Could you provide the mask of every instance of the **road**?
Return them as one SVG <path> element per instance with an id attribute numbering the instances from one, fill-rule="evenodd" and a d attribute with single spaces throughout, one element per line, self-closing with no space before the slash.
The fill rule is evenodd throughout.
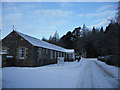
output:
<path id="1" fill-rule="evenodd" d="M 102 62 L 98 61 L 95 59 L 87 59 L 85 60 L 84 58 L 84 64 L 81 72 L 79 73 L 81 74 L 82 71 L 84 74 L 85 75 L 80 75 L 79 79 L 77 86 L 77 88 L 118 88 L 118 80 L 119 82 L 118 77 L 119 76 L 115 74 L 118 74 L 117 69 L 116 72 L 109 71 L 110 68 L 108 68 L 109 66 L 104 63 L 104 66 Z"/>

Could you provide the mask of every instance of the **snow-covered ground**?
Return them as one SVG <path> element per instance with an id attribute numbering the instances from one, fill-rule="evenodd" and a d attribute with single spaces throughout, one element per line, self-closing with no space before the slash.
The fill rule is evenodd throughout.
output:
<path id="1" fill-rule="evenodd" d="M 64 65 L 60 65 L 55 64 L 39 67 L 34 68 L 20 67 L 11 67 L 3 68 L 2 75 L 3 73 L 3 88 L 118 88 L 118 81 L 120 81 L 120 79 L 118 79 L 118 68 L 116 67 L 107 65 L 103 62 L 101 62 L 96 59 L 88 59 L 82 58 L 80 62 L 65 62 Z"/>

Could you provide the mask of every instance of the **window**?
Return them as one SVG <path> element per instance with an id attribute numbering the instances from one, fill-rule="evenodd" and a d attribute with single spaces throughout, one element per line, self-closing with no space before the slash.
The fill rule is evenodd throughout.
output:
<path id="1" fill-rule="evenodd" d="M 20 40 L 23 40 L 23 38 L 20 38 Z"/>
<path id="2" fill-rule="evenodd" d="M 59 51 L 57 54 L 58 58 L 59 56 Z"/>
<path id="3" fill-rule="evenodd" d="M 54 51 L 54 57 L 56 60 L 56 51 Z"/>
<path id="4" fill-rule="evenodd" d="M 67 59 L 67 53 L 65 54 L 66 56 Z"/>
<path id="5" fill-rule="evenodd" d="M 69 54 L 69 58 L 73 58 L 73 54 Z"/>
<path id="6" fill-rule="evenodd" d="M 7 47 L 3 47 L 2 50 L 3 53 L 6 54 L 8 53 Z"/>
<path id="7" fill-rule="evenodd" d="M 44 49 L 43 48 L 41 49 L 44 54 Z"/>
<path id="8" fill-rule="evenodd" d="M 63 58 L 63 52 L 61 53 L 62 55 Z"/>
<path id="9" fill-rule="evenodd" d="M 46 53 L 46 49 L 42 48 L 42 52 L 45 53 Z"/>
<path id="10" fill-rule="evenodd" d="M 67 54 L 67 58 L 69 58 L 69 54 Z"/>
<path id="11" fill-rule="evenodd" d="M 38 50 L 38 59 L 41 59 L 42 49 L 40 47 Z"/>
<path id="12" fill-rule="evenodd" d="M 51 60 L 53 57 L 53 51 L 51 49 L 50 53 L 51 51 Z"/>
<path id="13" fill-rule="evenodd" d="M 49 53 L 48 52 L 47 48 L 46 50 L 45 48 L 45 54 Z"/>
<path id="14" fill-rule="evenodd" d="M 56 59 L 58 56 L 58 52 L 56 50 Z"/>
<path id="15" fill-rule="evenodd" d="M 65 57 L 65 53 L 63 53 L 63 57 Z"/>
<path id="16" fill-rule="evenodd" d="M 27 50 L 23 47 L 22 47 L 20 48 L 19 49 L 19 59 L 25 59 L 25 55 L 26 51 L 24 50 Z"/>
<path id="17" fill-rule="evenodd" d="M 61 52 L 59 52 L 59 57 L 61 57 Z"/>
<path id="18" fill-rule="evenodd" d="M 61 58 L 62 56 L 62 51 L 60 56 Z"/>
<path id="19" fill-rule="evenodd" d="M 55 51 L 53 51 L 53 58 L 55 58 Z"/>
<path id="20" fill-rule="evenodd" d="M 66 58 L 68 58 L 68 54 L 66 52 Z"/>

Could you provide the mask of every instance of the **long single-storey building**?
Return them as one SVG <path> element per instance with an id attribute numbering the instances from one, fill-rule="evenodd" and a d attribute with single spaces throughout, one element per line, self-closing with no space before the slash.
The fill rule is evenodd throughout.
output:
<path id="1" fill-rule="evenodd" d="M 2 65 L 3 67 L 8 66 L 28 66 L 26 67 L 31 66 L 31 67 L 35 66 L 39 66 L 49 64 L 57 63 L 57 57 L 63 57 L 67 60 L 73 59 L 75 58 L 75 54 L 73 48 L 72 50 L 66 49 L 62 47 L 46 42 L 36 38 L 30 36 L 19 32 L 14 30 L 4 38 L 2 40 L 2 52 L 4 52 L 3 56 L 2 57 Z"/>

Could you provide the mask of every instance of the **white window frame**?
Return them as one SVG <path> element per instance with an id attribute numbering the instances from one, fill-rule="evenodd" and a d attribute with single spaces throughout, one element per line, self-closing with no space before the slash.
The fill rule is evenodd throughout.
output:
<path id="1" fill-rule="evenodd" d="M 6 47 L 2 47 L 2 52 L 6 54 L 8 53 L 8 48 Z"/>
<path id="2" fill-rule="evenodd" d="M 55 51 L 52 51 L 53 55 L 53 58 L 55 58 Z"/>
<path id="3" fill-rule="evenodd" d="M 60 57 L 62 57 L 62 52 L 60 52 Z"/>
<path id="4" fill-rule="evenodd" d="M 38 60 L 42 58 L 42 54 L 41 56 L 42 52 L 42 48 L 38 48 Z"/>
<path id="5" fill-rule="evenodd" d="M 67 58 L 67 53 L 65 53 L 65 58 Z"/>
<path id="6" fill-rule="evenodd" d="M 50 50 L 51 55 L 51 59 L 53 59 L 53 52 L 54 51 Z"/>
<path id="7" fill-rule="evenodd" d="M 48 49 L 45 49 L 45 53 L 48 54 Z"/>
<path id="8" fill-rule="evenodd" d="M 57 59 L 59 56 L 59 50 L 57 53 Z"/>
<path id="9" fill-rule="evenodd" d="M 59 52 L 59 57 L 61 57 L 61 52 Z"/>
<path id="10" fill-rule="evenodd" d="M 18 50 L 19 58 L 20 59 L 25 59 L 26 52 L 26 48 L 24 47 L 19 47 L 19 52 Z M 23 57 L 22 55 L 23 53 Z"/>
<path id="11" fill-rule="evenodd" d="M 54 51 L 54 57 L 56 60 L 56 51 Z"/>

